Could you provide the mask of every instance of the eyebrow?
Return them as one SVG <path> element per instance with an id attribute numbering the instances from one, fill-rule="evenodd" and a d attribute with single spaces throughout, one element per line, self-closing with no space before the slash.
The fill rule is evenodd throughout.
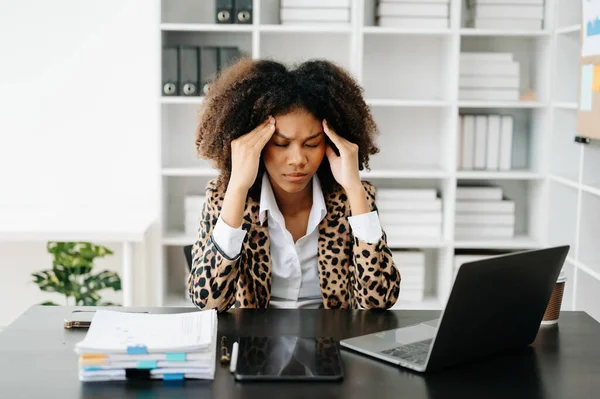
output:
<path id="1" fill-rule="evenodd" d="M 325 132 L 321 131 L 305 139 L 305 141 L 309 141 L 310 140 L 318 137 L 324 133 Z M 284 139 L 291 141 L 295 140 L 294 139 L 286 137 L 286 136 L 277 131 L 276 130 L 274 134 Z"/>

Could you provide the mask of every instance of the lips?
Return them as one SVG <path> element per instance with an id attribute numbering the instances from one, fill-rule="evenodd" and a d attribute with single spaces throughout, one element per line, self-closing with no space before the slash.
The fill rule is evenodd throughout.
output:
<path id="1" fill-rule="evenodd" d="M 286 176 L 293 177 L 303 177 L 307 175 L 308 174 L 302 173 L 289 173 L 291 174 L 286 174 Z"/>
<path id="2" fill-rule="evenodd" d="M 304 180 L 308 175 L 304 173 L 291 173 L 289 174 L 285 174 L 284 176 L 288 181 L 293 182 L 300 182 Z"/>

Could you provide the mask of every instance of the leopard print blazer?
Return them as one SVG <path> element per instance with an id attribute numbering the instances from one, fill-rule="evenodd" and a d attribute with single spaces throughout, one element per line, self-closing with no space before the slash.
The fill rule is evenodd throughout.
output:
<path id="1" fill-rule="evenodd" d="M 189 294 L 193 303 L 201 309 L 217 309 L 220 313 L 233 306 L 245 308 L 268 308 L 271 292 L 271 271 L 270 244 L 267 222 L 261 225 L 259 218 L 259 201 L 248 196 L 245 207 L 242 226 L 247 233 L 243 243 L 241 253 L 235 258 L 228 258 L 212 240 L 212 231 L 219 217 L 226 190 L 217 187 L 216 180 L 211 180 L 206 187 L 206 200 L 201 217 L 197 240 L 192 249 L 193 263 L 188 279 Z M 400 277 L 387 244 L 385 232 L 377 243 L 370 244 L 353 237 L 347 217 L 351 215 L 349 202 L 343 188 L 339 184 L 334 191 L 325 195 L 327 214 L 319 226 L 318 251 L 319 278 L 324 308 L 389 308 L 394 305 L 399 295 Z M 363 180 L 367 200 L 371 210 L 376 210 L 374 185 Z"/>

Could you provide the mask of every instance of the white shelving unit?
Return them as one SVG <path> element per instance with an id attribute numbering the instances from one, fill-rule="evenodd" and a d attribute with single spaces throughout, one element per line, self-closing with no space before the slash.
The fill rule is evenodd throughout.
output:
<path id="1" fill-rule="evenodd" d="M 380 130 L 379 143 L 381 152 L 371 159 L 371 171 L 365 171 L 362 176 L 379 187 L 414 187 L 437 188 L 443 200 L 443 236 L 435 240 L 406 240 L 388 237 L 392 248 L 422 248 L 429 254 L 427 264 L 426 302 L 416 304 L 398 303 L 401 308 L 442 308 L 453 282 L 453 258 L 455 249 L 534 249 L 557 240 L 547 236 L 548 216 L 555 205 L 547 199 L 554 185 L 574 191 L 577 203 L 585 205 L 600 186 L 581 180 L 581 173 L 563 175 L 554 170 L 554 150 L 561 149 L 549 132 L 560 130 L 572 142 L 577 95 L 576 67 L 580 10 L 571 10 L 581 6 L 570 0 L 546 0 L 545 30 L 539 32 L 480 30 L 462 27 L 464 0 L 450 0 L 450 25 L 449 29 L 419 30 L 374 27 L 375 0 L 352 0 L 351 24 L 341 28 L 278 25 L 279 0 L 254 0 L 254 25 L 213 25 L 214 5 L 212 1 L 163 0 L 161 27 L 163 44 L 236 45 L 244 55 L 254 58 L 270 58 L 289 63 L 300 62 L 310 58 L 327 58 L 348 69 L 364 88 L 364 94 Z M 164 273 L 158 278 L 160 303 L 169 304 L 169 297 L 180 298 L 185 288 L 180 281 L 181 270 L 186 268 L 180 246 L 194 243 L 195 237 L 183 234 L 183 197 L 187 194 L 203 194 L 206 183 L 217 174 L 207 162 L 196 158 L 194 144 L 196 113 L 202 98 L 165 97 L 161 99 L 162 117 L 162 198 L 161 215 Z M 457 126 L 459 112 L 500 113 L 514 115 L 516 131 L 513 157 L 515 170 L 499 172 L 456 170 Z M 458 101 L 459 55 L 461 51 L 488 51 L 513 52 L 521 65 L 522 90 L 532 88 L 537 96 L 534 102 Z M 502 187 L 506 195 L 516 202 L 516 238 L 509 240 L 454 240 L 455 193 L 457 185 L 491 183 Z M 581 257 L 585 252 L 575 247 L 569 266 L 580 280 L 577 264 L 598 272 Z M 568 150 L 582 165 L 585 149 L 572 144 L 577 150 Z M 571 80 L 562 84 L 563 73 L 569 74 Z M 572 165 L 564 164 L 565 170 L 574 172 Z M 563 179 L 573 183 L 573 187 L 562 184 Z"/>

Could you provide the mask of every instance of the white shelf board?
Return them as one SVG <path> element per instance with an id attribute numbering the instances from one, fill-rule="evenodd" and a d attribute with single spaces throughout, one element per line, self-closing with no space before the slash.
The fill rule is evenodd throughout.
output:
<path id="1" fill-rule="evenodd" d="M 398 35 L 433 36 L 441 36 L 450 35 L 454 32 L 450 29 L 419 29 L 397 28 L 391 27 L 369 26 L 364 26 L 363 29 L 363 33 L 369 35 Z"/>
<path id="2" fill-rule="evenodd" d="M 581 188 L 583 192 L 585 192 L 596 196 L 600 196 L 600 189 L 588 185 L 582 184 Z"/>
<path id="3" fill-rule="evenodd" d="M 530 108 L 532 109 L 537 108 L 544 108 L 546 105 L 540 102 L 516 101 L 482 101 L 460 100 L 457 105 L 462 108 L 502 108 L 513 109 Z"/>
<path id="4" fill-rule="evenodd" d="M 163 245 L 170 246 L 181 246 L 190 245 L 194 243 L 197 238 L 193 235 L 188 235 L 181 231 L 170 231 L 164 234 L 162 239 Z"/>
<path id="5" fill-rule="evenodd" d="M 311 25 L 309 24 L 303 25 L 302 24 L 294 25 L 264 24 L 266 25 L 260 25 L 258 29 L 262 34 L 262 32 L 267 33 L 350 33 L 352 29 L 350 24 L 347 26 L 338 26 L 316 25 Z"/>
<path id="6" fill-rule="evenodd" d="M 205 24 L 183 23 L 161 23 L 160 26 L 161 31 L 184 32 L 252 32 L 254 29 L 253 25 L 233 24 Z"/>
<path id="7" fill-rule="evenodd" d="M 566 261 L 570 263 L 583 271 L 589 275 L 593 277 L 598 280 L 600 280 L 600 273 L 599 273 L 592 269 L 588 266 L 579 261 L 578 261 L 571 257 L 567 257 Z"/>
<path id="8" fill-rule="evenodd" d="M 206 168 L 180 167 L 168 167 L 162 169 L 162 176 L 171 176 L 182 177 L 186 176 L 209 177 L 217 177 L 218 171 L 214 169 Z"/>
<path id="9" fill-rule="evenodd" d="M 477 179 L 486 180 L 538 180 L 543 179 L 543 174 L 535 172 L 514 170 L 515 171 L 457 171 L 456 175 L 457 179 L 469 179 L 473 180 Z"/>
<path id="10" fill-rule="evenodd" d="M 548 177 L 550 180 L 561 184 L 565 186 L 570 187 L 576 189 L 580 188 L 579 187 L 578 183 L 569 179 L 559 176 L 550 174 Z"/>
<path id="11" fill-rule="evenodd" d="M 434 107 L 445 107 L 450 105 L 449 101 L 437 100 L 421 100 L 399 99 L 375 99 L 365 99 L 366 103 L 370 106 L 385 107 L 419 107 L 423 108 Z"/>
<path id="12" fill-rule="evenodd" d="M 192 96 L 188 97 L 182 96 L 161 96 L 160 102 L 163 104 L 202 104 L 204 97 L 202 96 Z"/>
<path id="13" fill-rule="evenodd" d="M 481 29 L 467 28 L 460 29 L 460 36 L 480 36 L 503 37 L 546 37 L 551 36 L 551 32 L 548 30 L 513 30 L 491 29 Z"/>
<path id="14" fill-rule="evenodd" d="M 559 28 L 556 29 L 556 34 L 571 34 L 575 33 L 579 34 L 581 30 L 581 24 L 577 24 L 575 25 L 566 26 Z"/>
<path id="15" fill-rule="evenodd" d="M 442 170 L 428 169 L 411 169 L 389 170 L 379 170 L 376 169 L 369 171 L 364 170 L 360 172 L 361 178 L 367 178 L 406 179 L 441 179 L 451 177 L 450 173 Z"/>
<path id="16" fill-rule="evenodd" d="M 421 249 L 428 248 L 444 248 L 449 246 L 449 242 L 442 239 L 430 239 L 426 238 L 420 239 L 394 239 L 388 237 L 387 241 L 388 243 L 388 247 L 392 249 L 400 249 L 417 248 Z M 385 231 L 385 227 L 383 230 Z"/>
<path id="17" fill-rule="evenodd" d="M 555 108 L 561 109 L 576 110 L 578 109 L 578 103 L 576 102 L 553 102 L 552 105 Z"/>
<path id="18" fill-rule="evenodd" d="M 423 301 L 417 302 L 406 301 L 406 302 L 399 300 L 396 303 L 391 309 L 398 310 L 442 310 L 442 305 L 437 297 L 425 297 Z M 402 273 L 402 270 L 399 271 Z"/>
<path id="19" fill-rule="evenodd" d="M 541 247 L 541 244 L 532 238 L 527 236 L 516 236 L 512 239 L 481 239 L 459 240 L 455 240 L 455 248 L 471 248 L 476 249 L 480 248 L 485 249 L 524 249 L 537 248 Z"/>

